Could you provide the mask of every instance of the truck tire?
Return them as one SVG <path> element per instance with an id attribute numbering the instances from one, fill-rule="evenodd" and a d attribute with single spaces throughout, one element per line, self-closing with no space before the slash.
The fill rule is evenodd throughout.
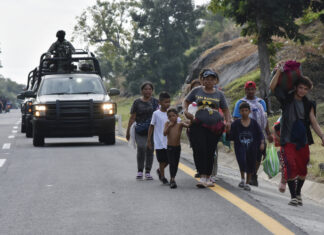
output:
<path id="1" fill-rule="evenodd" d="M 26 132 L 26 128 L 25 119 L 22 119 L 21 124 L 21 133 L 25 133 Z"/>
<path id="2" fill-rule="evenodd" d="M 33 137 L 33 129 L 32 125 L 30 121 L 26 120 L 25 122 L 26 124 L 25 123 L 26 132 L 25 130 L 26 134 L 26 137 L 29 138 Z"/>
<path id="3" fill-rule="evenodd" d="M 107 134 L 103 135 L 100 135 L 99 138 L 99 142 L 103 143 L 107 145 L 114 145 L 115 143 L 115 132 Z"/>
<path id="4" fill-rule="evenodd" d="M 38 132 L 34 126 L 33 131 L 33 144 L 35 147 L 44 146 L 45 143 L 44 138 L 45 140 L 44 136 L 41 136 Z"/>

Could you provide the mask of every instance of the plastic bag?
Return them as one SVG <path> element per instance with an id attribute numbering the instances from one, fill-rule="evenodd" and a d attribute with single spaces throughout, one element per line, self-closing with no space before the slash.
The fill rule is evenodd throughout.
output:
<path id="1" fill-rule="evenodd" d="M 271 178 L 275 176 L 279 173 L 280 163 L 277 153 L 277 151 L 273 144 L 271 144 L 266 150 L 266 157 L 263 163 L 264 172 Z"/>
<path id="2" fill-rule="evenodd" d="M 128 143 L 129 146 L 134 148 L 135 150 L 137 146 L 137 144 L 136 146 L 135 135 L 135 130 L 136 122 L 134 122 L 131 127 L 130 130 L 130 139 Z"/>

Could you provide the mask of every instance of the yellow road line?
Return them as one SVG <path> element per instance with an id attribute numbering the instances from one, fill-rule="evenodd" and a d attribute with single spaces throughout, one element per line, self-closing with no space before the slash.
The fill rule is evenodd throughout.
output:
<path id="1" fill-rule="evenodd" d="M 263 226 L 273 234 L 285 234 L 290 235 L 294 233 L 274 219 L 263 212 L 259 209 L 252 205 L 248 203 L 219 185 L 215 184 L 215 187 L 208 188 L 210 189 L 240 209 L 251 217 Z M 179 162 L 179 168 L 185 173 L 190 176 L 194 178 L 196 172 L 191 168 Z M 126 142 L 126 139 L 118 136 L 115 137 L 118 139 Z"/>

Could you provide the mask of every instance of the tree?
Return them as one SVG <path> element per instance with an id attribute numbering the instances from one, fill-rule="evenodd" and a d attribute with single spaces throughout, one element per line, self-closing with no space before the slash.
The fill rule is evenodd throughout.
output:
<path id="1" fill-rule="evenodd" d="M 260 91 L 263 98 L 267 97 L 268 93 L 268 85 L 270 82 L 270 65 L 268 45 L 272 42 L 272 37 L 276 36 L 288 38 L 297 41 L 304 42 L 305 36 L 299 33 L 299 26 L 295 23 L 295 19 L 300 17 L 304 14 L 304 10 L 310 6 L 310 0 L 229 0 L 211 0 L 209 8 L 214 12 L 221 12 L 226 16 L 232 18 L 238 25 L 243 26 L 242 33 L 243 36 L 247 36 L 251 35 L 255 36 L 258 48 L 259 58 L 259 63 L 261 74 L 261 80 Z"/>
<path id="2" fill-rule="evenodd" d="M 322 23 L 324 23 L 324 0 L 312 0 L 311 2 L 311 6 L 310 6 L 312 11 L 315 12 L 316 12 L 320 13 L 319 17 Z"/>
<path id="3" fill-rule="evenodd" d="M 115 2 L 97 0 L 95 5 L 87 8 L 77 19 L 77 23 L 74 28 L 74 38 L 81 37 L 83 41 L 87 42 L 98 47 L 96 52 L 98 58 L 102 65 L 102 71 L 104 76 L 111 81 L 113 85 L 120 85 L 118 80 L 122 77 L 125 69 L 124 66 L 124 58 L 126 54 L 132 37 L 132 33 L 130 25 L 130 19 L 129 10 L 137 4 L 127 0 Z"/>
<path id="4" fill-rule="evenodd" d="M 134 35 L 127 59 L 128 65 L 127 82 L 124 84 L 130 89 L 133 94 L 138 92 L 140 83 L 146 80 L 150 80 L 154 83 L 157 92 L 164 90 L 168 91 L 172 93 L 176 92 L 184 81 L 187 68 L 184 52 L 191 46 L 196 39 L 197 27 L 198 23 L 197 18 L 198 16 L 191 1 L 185 0 L 142 0 L 137 10 L 132 12 L 131 16 L 134 23 Z"/>

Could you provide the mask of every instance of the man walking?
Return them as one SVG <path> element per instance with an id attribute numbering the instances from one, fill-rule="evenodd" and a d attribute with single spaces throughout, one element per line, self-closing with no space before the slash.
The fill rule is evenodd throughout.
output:
<path id="1" fill-rule="evenodd" d="M 309 145 L 314 143 L 310 127 L 311 125 L 315 132 L 321 139 L 323 147 L 324 145 L 324 135 L 315 117 L 315 106 L 314 102 L 310 101 L 306 96 L 313 86 L 309 78 L 304 76 L 300 76 L 295 84 L 295 88 L 294 92 L 288 93 L 284 92 L 277 86 L 281 71 L 278 69 L 270 84 L 270 88 L 273 93 L 281 104 L 282 114 L 280 129 L 280 137 L 281 153 L 286 166 L 285 178 L 287 181 L 291 197 L 289 204 L 293 206 L 303 205 L 301 194 L 301 190 L 307 174 L 307 166 L 310 156 Z"/>

